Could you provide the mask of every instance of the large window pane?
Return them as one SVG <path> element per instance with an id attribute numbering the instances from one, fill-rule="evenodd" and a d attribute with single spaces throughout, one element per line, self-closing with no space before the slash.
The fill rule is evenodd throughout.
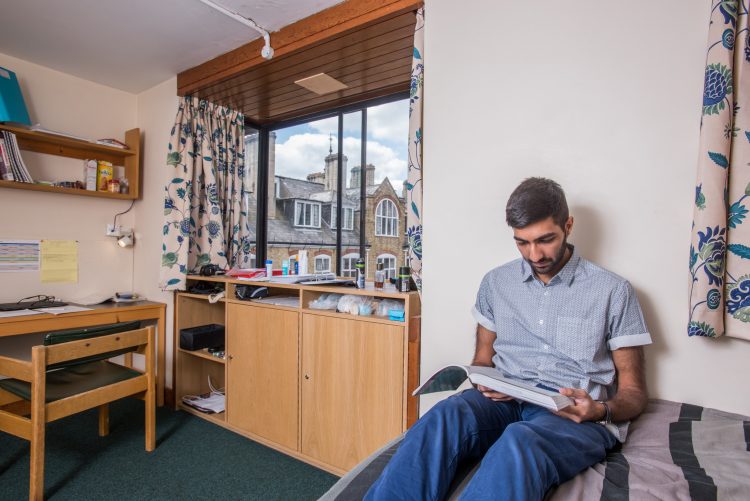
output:
<path id="1" fill-rule="evenodd" d="M 338 116 L 272 131 L 269 135 L 269 196 L 267 206 L 267 257 L 273 260 L 273 268 L 282 268 L 282 261 L 299 256 L 300 250 L 307 251 L 307 269 L 300 269 L 299 273 L 313 273 L 324 268 L 324 262 L 330 265 L 336 254 L 336 232 L 332 227 L 331 212 L 336 203 L 336 190 L 338 177 Z"/>
<path id="2" fill-rule="evenodd" d="M 242 202 L 242 221 L 244 228 L 240 236 L 241 242 L 240 253 L 235 264 L 242 268 L 251 268 L 260 267 L 256 261 L 257 247 L 256 233 L 257 211 L 257 194 L 258 166 L 258 149 L 259 131 L 246 125 L 244 138 L 245 146 L 244 179 L 244 196 Z"/>
<path id="3" fill-rule="evenodd" d="M 406 221 L 405 196 L 406 192 L 404 186 L 407 176 L 408 132 L 408 99 L 406 99 L 367 108 L 367 138 L 366 147 L 367 161 L 366 174 L 367 188 L 366 211 L 367 216 L 366 241 L 368 278 L 372 278 L 377 262 L 383 262 L 388 278 L 396 275 L 398 267 L 406 265 L 407 241 L 405 235 Z"/>

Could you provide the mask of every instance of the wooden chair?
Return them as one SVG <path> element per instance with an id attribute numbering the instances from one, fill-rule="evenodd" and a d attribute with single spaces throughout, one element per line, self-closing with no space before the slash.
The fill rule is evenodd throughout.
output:
<path id="1" fill-rule="evenodd" d="M 12 378 L 0 380 L 0 430 L 30 441 L 30 500 L 38 500 L 44 497 L 44 460 L 46 423 L 95 407 L 99 407 L 99 436 L 106 436 L 109 432 L 109 403 L 128 396 L 137 395 L 145 399 L 145 449 L 150 452 L 155 449 L 155 382 L 154 327 L 139 328 L 139 321 L 119 324 L 47 333 L 43 345 L 32 347 L 30 362 L 0 355 L 0 375 Z M 106 358 L 135 351 L 145 355 L 145 373 L 110 362 Z"/>

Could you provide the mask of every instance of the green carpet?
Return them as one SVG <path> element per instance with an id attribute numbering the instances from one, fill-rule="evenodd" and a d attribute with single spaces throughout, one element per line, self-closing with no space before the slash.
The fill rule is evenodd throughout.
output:
<path id="1" fill-rule="evenodd" d="M 144 403 L 136 399 L 125 399 L 110 405 L 110 436 L 102 438 L 98 436 L 97 412 L 93 410 L 68 417 L 47 425 L 45 468 L 45 498 L 54 500 L 119 499 L 172 499 L 315 500 L 337 481 L 337 477 L 186 413 L 163 408 L 157 408 L 157 449 L 151 453 L 144 452 Z M 0 500 L 28 499 L 29 443 L 0 431 Z"/>

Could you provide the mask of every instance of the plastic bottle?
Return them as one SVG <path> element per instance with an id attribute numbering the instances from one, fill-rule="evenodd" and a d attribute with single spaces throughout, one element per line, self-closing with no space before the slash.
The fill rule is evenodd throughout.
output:
<path id="1" fill-rule="evenodd" d="M 295 269 L 296 259 L 293 257 L 292 256 L 289 260 L 289 274 L 291 275 L 295 274 Z"/>
<path id="2" fill-rule="evenodd" d="M 406 266 L 399 267 L 398 288 L 399 292 L 409 292 L 410 288 L 410 278 L 411 274 L 410 267 Z"/>
<path id="3" fill-rule="evenodd" d="M 273 262 L 271 259 L 267 259 L 265 262 L 266 276 L 268 278 L 272 277 L 273 267 Z"/>
<path id="4" fill-rule="evenodd" d="M 385 275 L 385 271 L 383 270 L 384 266 L 384 262 L 377 263 L 377 268 L 374 277 L 374 287 L 377 289 L 383 289 L 384 287 Z"/>
<path id="5" fill-rule="evenodd" d="M 282 263 L 282 275 L 286 276 L 287 275 L 289 274 L 289 260 L 283 260 Z"/>
<path id="6" fill-rule="evenodd" d="M 365 289 L 365 263 L 363 258 L 359 258 L 355 264 L 356 274 L 357 272 L 356 279 L 356 284 L 357 288 L 361 289 Z"/>

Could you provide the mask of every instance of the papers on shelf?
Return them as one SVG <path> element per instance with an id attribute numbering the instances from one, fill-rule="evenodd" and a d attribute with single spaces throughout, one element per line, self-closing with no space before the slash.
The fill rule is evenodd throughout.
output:
<path id="1" fill-rule="evenodd" d="M 91 139 L 76 135 L 68 133 L 48 129 L 44 127 L 39 124 L 35 124 L 30 127 L 30 130 L 43 133 L 65 137 L 71 138 L 83 141 L 89 142 L 93 142 Z"/>
<path id="2" fill-rule="evenodd" d="M 202 412 L 211 413 L 220 413 L 225 411 L 225 395 L 218 392 L 211 392 L 210 394 L 204 395 L 186 395 L 182 397 L 183 403 Z"/>
<path id="3" fill-rule="evenodd" d="M 85 307 L 73 305 L 69 305 L 60 307 L 40 308 L 34 311 L 41 313 L 46 313 L 56 315 L 66 313 L 71 313 L 75 312 L 88 311 L 93 309 Z"/>
<path id="4" fill-rule="evenodd" d="M 0 318 L 7 318 L 21 316 L 39 314 L 44 313 L 41 311 L 32 310 L 26 309 L 21 310 L 5 311 L 0 311 Z"/>
<path id="5" fill-rule="evenodd" d="M 280 295 L 278 296 L 270 296 L 263 298 L 258 299 L 254 299 L 251 301 L 265 304 L 269 304 L 282 306 L 295 307 L 299 307 L 299 297 L 296 295 Z"/>

